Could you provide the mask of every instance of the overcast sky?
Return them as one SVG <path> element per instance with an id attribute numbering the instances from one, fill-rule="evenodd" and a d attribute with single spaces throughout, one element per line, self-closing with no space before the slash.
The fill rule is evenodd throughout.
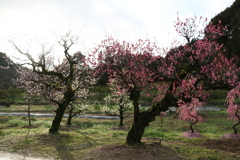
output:
<path id="1" fill-rule="evenodd" d="M 7 39 L 12 38 L 17 38 L 26 49 L 32 43 L 29 43 L 29 39 L 41 39 L 50 40 L 53 34 L 63 34 L 70 30 L 75 34 L 80 36 L 80 42 L 84 44 L 87 47 L 92 47 L 95 43 L 99 43 L 107 35 L 111 35 L 121 40 L 136 41 L 137 39 L 146 37 L 151 38 L 155 37 L 159 43 L 159 45 L 165 47 L 169 45 L 172 39 L 176 37 L 173 25 L 179 11 L 180 18 L 186 18 L 195 15 L 210 19 L 228 7 L 231 6 L 234 0 L 0 0 L 0 51 L 9 54 L 13 54 L 14 52 Z"/>

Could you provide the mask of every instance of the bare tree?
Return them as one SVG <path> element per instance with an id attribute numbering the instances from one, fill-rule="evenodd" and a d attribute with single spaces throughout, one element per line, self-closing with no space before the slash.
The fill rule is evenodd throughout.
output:
<path id="1" fill-rule="evenodd" d="M 30 71 L 25 70 L 19 71 L 20 75 L 18 79 L 18 84 L 30 92 L 39 94 L 46 100 L 50 101 L 54 103 L 58 106 L 55 117 L 49 130 L 50 133 L 57 133 L 62 119 L 65 111 L 68 105 L 73 101 L 76 94 L 78 90 L 88 87 L 96 82 L 91 75 L 91 69 L 88 65 L 85 56 L 81 52 L 77 52 L 71 55 L 69 51 L 73 45 L 77 43 L 77 38 L 73 37 L 69 32 L 66 35 L 62 37 L 58 43 L 63 48 L 63 52 L 64 58 L 60 64 L 55 64 L 54 58 L 49 54 L 53 51 L 51 46 L 48 50 L 45 46 L 42 46 L 42 50 L 40 54 L 38 54 L 38 58 L 34 58 L 32 53 L 27 52 L 23 52 L 14 42 L 13 45 L 18 52 L 23 55 L 28 59 L 23 63 L 32 66 Z"/>

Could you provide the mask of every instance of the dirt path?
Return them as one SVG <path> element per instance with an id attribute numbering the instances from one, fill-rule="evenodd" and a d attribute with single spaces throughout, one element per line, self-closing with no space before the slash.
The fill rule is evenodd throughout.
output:
<path id="1" fill-rule="evenodd" d="M 22 155 L 14 153 L 12 153 L 4 152 L 0 151 L 0 160 L 49 160 L 51 159 L 42 158 L 38 158 L 27 156 Z"/>

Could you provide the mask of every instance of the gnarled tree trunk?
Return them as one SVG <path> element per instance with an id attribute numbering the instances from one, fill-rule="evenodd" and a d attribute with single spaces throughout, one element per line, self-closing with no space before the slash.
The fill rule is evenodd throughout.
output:
<path id="1" fill-rule="evenodd" d="M 141 143 L 141 139 L 145 129 L 145 127 L 149 125 L 149 123 L 146 118 L 147 112 L 143 112 L 141 113 L 140 113 L 136 116 L 134 116 L 134 121 L 132 126 L 128 133 L 127 137 L 126 142 L 128 145 L 133 145 Z"/>
<path id="2" fill-rule="evenodd" d="M 126 141 L 127 144 L 132 145 L 137 144 L 141 142 L 141 138 L 144 131 L 145 127 L 141 122 L 142 122 L 139 110 L 139 103 L 138 103 L 140 96 L 140 91 L 133 89 L 130 94 L 130 100 L 134 101 L 133 102 L 134 112 L 134 117 L 132 126 L 129 132 L 128 133 Z"/>
<path id="3" fill-rule="evenodd" d="M 49 133 L 58 133 L 59 128 L 63 117 L 64 115 L 64 113 L 67 107 L 70 103 L 71 102 L 73 97 L 74 97 L 74 92 L 71 88 L 64 93 L 64 98 L 62 99 L 64 99 L 62 103 L 58 103 L 58 109 L 56 110 L 56 114 L 54 120 L 53 120 L 51 128 L 49 129 Z"/>
<path id="4" fill-rule="evenodd" d="M 55 112 L 56 112 L 56 114 L 52 123 L 52 125 L 50 129 L 49 128 L 49 133 L 58 133 L 58 132 L 60 125 L 61 122 L 66 108 L 66 107 L 68 107 L 63 104 L 61 104 Z"/>
<path id="5" fill-rule="evenodd" d="M 162 112 L 166 111 L 170 105 L 171 106 L 176 105 L 177 100 L 172 94 L 168 93 L 165 96 L 160 102 L 158 102 L 151 107 L 148 111 L 139 112 L 138 103 L 140 93 L 136 92 L 135 94 L 131 93 L 132 97 L 130 97 L 132 101 L 133 99 L 134 109 L 134 117 L 133 124 L 127 135 L 126 142 L 129 145 L 136 145 L 140 143 L 141 143 L 141 139 L 144 132 L 146 126 L 148 126 L 150 122 L 154 121 L 156 116 L 157 116 Z"/>

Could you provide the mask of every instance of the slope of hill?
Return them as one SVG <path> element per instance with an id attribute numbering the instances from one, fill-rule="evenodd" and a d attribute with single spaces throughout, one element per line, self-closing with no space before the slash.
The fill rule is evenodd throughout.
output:
<path id="1" fill-rule="evenodd" d="M 15 65 L 14 64 L 9 66 L 8 61 L 13 62 L 9 59 L 8 59 L 5 53 L 1 53 L 0 51 L 0 89 L 6 89 L 10 87 L 14 87 L 13 79 L 14 79 L 18 77 L 18 74 L 15 68 Z M 7 68 L 4 67 L 9 67 Z"/>

